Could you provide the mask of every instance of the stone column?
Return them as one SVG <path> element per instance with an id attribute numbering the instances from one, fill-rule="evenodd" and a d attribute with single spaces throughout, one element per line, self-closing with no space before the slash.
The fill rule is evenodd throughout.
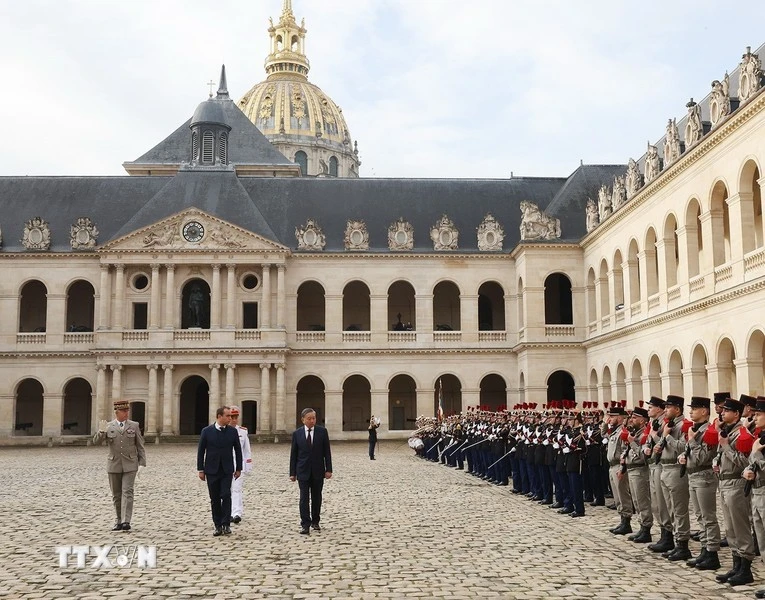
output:
<path id="1" fill-rule="evenodd" d="M 697 231 L 695 223 L 693 227 L 679 227 L 677 230 L 677 249 L 679 258 L 677 269 L 677 284 L 681 286 L 687 286 L 690 277 L 691 265 L 694 271 L 698 270 L 698 252 L 693 254 L 689 252 L 688 243 L 689 235 L 697 236 Z"/>
<path id="2" fill-rule="evenodd" d="M 287 431 L 286 416 L 286 371 L 286 363 L 276 363 L 276 400 L 275 431 Z"/>
<path id="3" fill-rule="evenodd" d="M 388 393 L 387 389 L 380 390 L 378 389 L 371 389 L 370 410 L 371 411 L 369 417 L 374 416 L 381 418 L 381 425 L 377 433 L 383 433 L 389 431 L 390 420 L 390 416 L 388 413 Z"/>
<path id="4" fill-rule="evenodd" d="M 739 394 L 743 393 L 756 396 L 763 391 L 760 388 L 762 379 L 763 367 L 762 359 L 755 360 L 743 358 L 732 360 L 735 367 L 736 382 L 737 388 Z"/>
<path id="5" fill-rule="evenodd" d="M 338 436 L 343 430 L 342 421 L 343 423 L 342 390 L 328 390 L 325 390 L 325 426 L 330 429 L 331 435 Z"/>
<path id="6" fill-rule="evenodd" d="M 265 262 L 262 266 L 262 306 L 259 312 L 260 321 L 259 328 L 262 329 L 269 329 L 271 326 L 271 286 L 270 271 L 271 265 Z"/>
<path id="7" fill-rule="evenodd" d="M 162 435 L 173 435 L 175 432 L 173 422 L 173 373 L 174 365 L 170 364 L 163 364 L 162 367 L 164 373 L 163 380 L 163 416 Z"/>
<path id="8" fill-rule="evenodd" d="M 160 325 L 161 304 L 160 283 L 160 276 L 159 272 L 160 268 L 160 264 L 151 264 L 151 290 L 149 328 L 152 329 L 158 329 Z"/>
<path id="9" fill-rule="evenodd" d="M 277 264 L 277 320 L 276 327 L 280 329 L 285 329 L 286 327 L 285 313 L 286 305 L 286 298 L 285 277 L 286 265 L 282 264 Z"/>
<path id="10" fill-rule="evenodd" d="M 174 277 L 175 271 L 175 265 L 171 264 L 166 264 L 166 293 L 165 316 L 165 329 L 173 329 L 175 326 L 175 309 L 176 305 Z"/>
<path id="11" fill-rule="evenodd" d="M 113 317 L 113 327 L 116 329 L 123 329 L 124 325 L 124 309 L 125 287 L 125 279 L 124 264 L 116 264 L 115 281 L 115 305 Z"/>
<path id="12" fill-rule="evenodd" d="M 415 294 L 416 318 L 416 329 L 418 333 L 433 333 L 433 294 Z"/>
<path id="13" fill-rule="evenodd" d="M 96 390 L 97 420 L 107 419 L 108 421 L 110 414 L 109 406 L 108 404 L 109 396 L 107 392 L 106 374 L 107 366 L 108 365 L 98 364 L 96 366 L 97 371 Z"/>
<path id="14" fill-rule="evenodd" d="M 217 264 L 212 264 L 212 280 L 210 328 L 215 330 L 220 328 L 221 302 L 221 290 L 220 273 L 221 265 Z"/>
<path id="15" fill-rule="evenodd" d="M 216 412 L 220 405 L 220 391 L 219 374 L 220 364 L 216 363 L 212 363 L 208 365 L 211 372 L 210 380 L 208 412 L 209 414 L 208 422 L 211 423 L 215 422 L 216 418 Z"/>
<path id="16" fill-rule="evenodd" d="M 604 285 L 607 285 L 607 278 L 605 281 L 599 277 L 595 281 L 596 317 L 595 321 L 600 325 L 600 320 L 606 316 L 605 309 L 603 306 L 602 301 L 603 296 L 602 289 Z"/>
<path id="17" fill-rule="evenodd" d="M 726 201 L 729 208 L 729 222 L 731 250 L 731 262 L 742 262 L 744 254 L 754 250 L 756 241 L 754 219 L 753 196 L 752 192 L 740 192 L 729 197 Z"/>
<path id="18" fill-rule="evenodd" d="M 720 375 L 722 370 L 715 364 L 708 364 L 706 367 L 710 397 L 716 392 L 726 392 L 733 393 L 734 390 L 728 389 L 729 385 L 728 383 L 721 383 L 720 379 L 721 379 Z M 724 385 L 726 389 L 721 389 Z"/>
<path id="19" fill-rule="evenodd" d="M 47 300 L 46 319 L 46 329 L 48 336 L 49 343 L 51 334 L 63 334 L 67 328 L 66 318 L 67 318 L 66 294 L 56 294 L 46 293 Z"/>
<path id="20" fill-rule="evenodd" d="M 416 388 L 416 408 L 417 416 L 424 416 L 429 417 L 434 416 L 434 405 L 435 401 L 434 390 L 431 388 Z"/>
<path id="21" fill-rule="evenodd" d="M 515 305 L 516 296 L 506 293 L 503 297 L 504 307 L 505 325 L 504 330 L 508 332 L 518 331 L 517 316 L 517 311 Z"/>
<path id="22" fill-rule="evenodd" d="M 226 405 L 230 406 L 235 404 L 239 405 L 236 399 L 235 388 L 235 371 L 236 365 L 232 363 L 227 363 L 223 365 L 226 370 L 226 386 L 225 391 Z"/>
<path id="23" fill-rule="evenodd" d="M 58 437 L 62 435 L 63 412 L 63 394 L 44 393 L 43 398 L 43 420 L 42 435 L 46 437 Z"/>
<path id="24" fill-rule="evenodd" d="M 148 364 L 146 367 L 148 371 L 148 397 L 146 415 L 146 425 L 145 429 L 146 435 L 156 435 L 161 427 L 161 417 L 159 397 L 158 398 L 157 364 Z"/>
<path id="25" fill-rule="evenodd" d="M 0 397 L 0 438 L 5 439 L 12 437 L 14 434 L 15 418 L 14 412 L 15 394 L 2 394 Z"/>
<path id="26" fill-rule="evenodd" d="M 645 251 L 638 252 L 638 272 L 641 274 L 639 283 L 640 287 L 640 300 L 643 304 L 647 302 L 648 294 L 648 284 L 647 255 Z"/>
<path id="27" fill-rule="evenodd" d="M 259 427 L 259 431 L 264 432 L 272 432 L 271 419 L 271 403 L 270 380 L 270 363 L 261 363 L 259 366 L 261 370 L 261 399 L 258 412 L 260 422 Z"/>
<path id="28" fill-rule="evenodd" d="M 461 392 L 461 412 L 466 413 L 469 406 L 480 406 L 480 388 L 463 388 Z"/>
<path id="29" fill-rule="evenodd" d="M 374 294 L 370 296 L 370 332 L 386 335 L 389 328 L 387 309 L 387 302 L 388 298 L 387 294 Z"/>
<path id="30" fill-rule="evenodd" d="M 236 321 L 235 310 L 236 268 L 235 264 L 230 263 L 226 264 L 227 272 L 227 287 L 226 310 L 226 315 L 225 328 L 234 330 Z"/>
<path id="31" fill-rule="evenodd" d="M 465 333 L 473 334 L 477 334 L 478 330 L 478 295 L 460 294 L 460 300 L 461 322 L 460 326 L 464 340 Z"/>
<path id="32" fill-rule="evenodd" d="M 639 287 L 638 280 L 639 282 L 639 262 L 637 261 L 628 259 L 622 263 L 624 287 L 624 299 L 625 309 L 630 307 L 632 303 L 632 297 L 633 293 L 637 292 L 639 297 L 640 292 Z"/>
<path id="33" fill-rule="evenodd" d="M 326 324 L 325 329 L 328 334 L 340 335 L 343 329 L 343 294 L 325 294 L 325 314 Z M 341 339 L 339 336 L 335 339 Z"/>
<path id="34" fill-rule="evenodd" d="M 99 304 L 99 320 L 97 328 L 100 330 L 109 328 L 109 307 L 111 299 L 110 287 L 109 266 L 108 264 L 100 264 L 100 283 L 98 300 Z"/>
<path id="35" fill-rule="evenodd" d="M 112 402 L 117 399 L 121 399 L 122 394 L 122 390 L 121 373 L 123 368 L 122 365 L 111 365 L 110 368 L 112 372 L 112 381 L 111 398 Z"/>
<path id="36" fill-rule="evenodd" d="M 656 243 L 656 247 L 658 270 L 658 292 L 661 294 L 666 294 L 668 287 L 668 272 L 669 266 L 668 261 L 671 259 L 674 263 L 674 256 L 667 256 L 667 242 L 664 238 L 659 238 Z"/>

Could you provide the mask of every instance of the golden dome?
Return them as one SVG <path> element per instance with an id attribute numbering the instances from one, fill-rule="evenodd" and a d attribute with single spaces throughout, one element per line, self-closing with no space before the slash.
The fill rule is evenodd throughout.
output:
<path id="1" fill-rule="evenodd" d="M 289 159 L 298 162 L 297 155 L 302 152 L 308 165 L 303 174 L 321 174 L 357 177 L 359 168 L 358 151 L 353 143 L 342 111 L 333 100 L 318 87 L 307 80 L 310 64 L 305 53 L 305 30 L 304 21 L 298 26 L 292 11 L 291 0 L 284 0 L 282 15 L 276 26 L 271 19 L 269 30 L 271 50 L 265 62 L 267 78 L 250 89 L 238 102 L 239 107 L 267 138 L 275 146 Z"/>

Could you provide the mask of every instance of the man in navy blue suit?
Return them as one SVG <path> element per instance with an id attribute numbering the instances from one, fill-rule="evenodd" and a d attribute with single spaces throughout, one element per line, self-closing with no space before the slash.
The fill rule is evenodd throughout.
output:
<path id="1" fill-rule="evenodd" d="M 298 481 L 300 492 L 300 505 L 301 528 L 300 533 L 306 535 L 310 534 L 310 528 L 321 532 L 320 521 L 320 515 L 322 499 L 323 480 L 332 478 L 332 467 L 329 437 L 326 428 L 316 425 L 316 412 L 310 408 L 305 408 L 301 414 L 303 425 L 294 432 L 292 438 L 290 461 L 290 481 Z"/>
<path id="2" fill-rule="evenodd" d="M 230 408 L 226 406 L 216 409 L 216 422 L 204 428 L 201 433 L 197 452 L 197 466 L 199 478 L 207 483 L 212 509 L 212 517 L 215 527 L 214 537 L 231 533 L 230 525 L 231 517 L 231 486 L 232 478 L 239 478 L 242 470 L 242 454 L 237 429 L 228 426 L 231 419 Z M 234 455 L 237 461 L 234 465 Z"/>

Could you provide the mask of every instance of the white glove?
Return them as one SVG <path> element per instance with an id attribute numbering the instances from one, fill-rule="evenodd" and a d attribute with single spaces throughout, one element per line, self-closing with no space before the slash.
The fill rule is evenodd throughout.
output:
<path id="1" fill-rule="evenodd" d="M 99 423 L 98 432 L 101 433 L 105 433 L 107 430 L 109 421 L 105 420 L 100 420 Z"/>

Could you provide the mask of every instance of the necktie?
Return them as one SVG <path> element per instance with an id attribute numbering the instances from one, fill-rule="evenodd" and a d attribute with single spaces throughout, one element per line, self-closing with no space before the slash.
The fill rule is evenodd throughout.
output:
<path id="1" fill-rule="evenodd" d="M 308 429 L 308 434 L 307 439 L 308 447 L 311 448 L 312 446 L 312 429 Z"/>

